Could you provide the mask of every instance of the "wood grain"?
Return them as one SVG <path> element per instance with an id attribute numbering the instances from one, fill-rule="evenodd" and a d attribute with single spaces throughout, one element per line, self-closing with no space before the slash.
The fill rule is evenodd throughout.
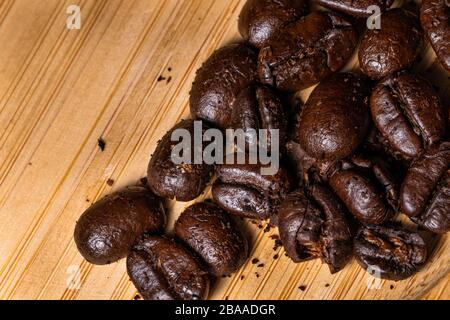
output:
<path id="1" fill-rule="evenodd" d="M 74 225 L 80 215 L 92 202 L 106 194 L 135 182 L 144 175 L 148 160 L 158 139 L 180 119 L 188 117 L 188 94 L 197 68 L 219 46 L 239 39 L 236 24 L 244 0 L 40 0 L 1 0 L 0 8 L 0 299 L 133 299 L 136 291 L 126 275 L 124 261 L 105 267 L 93 266 L 84 261 L 75 248 L 72 237 Z M 273 241 L 270 237 L 276 230 L 266 233 L 252 223 L 247 223 L 253 247 L 252 255 L 265 264 L 261 269 L 249 262 L 232 278 L 222 279 L 214 285 L 213 299 L 449 299 L 449 271 L 450 253 L 448 236 L 431 238 L 431 262 L 416 276 L 406 281 L 397 283 L 382 281 L 376 286 L 367 286 L 372 280 L 355 262 L 338 274 L 331 277 L 326 266 L 317 261 L 295 265 L 285 257 L 282 249 L 273 250 Z M 445 100 L 450 88 L 448 77 L 436 62 L 429 48 L 417 69 L 439 86 Z M 82 27 L 79 31 L 66 29 L 66 8 L 72 4 L 80 5 L 82 12 Z M 171 203 L 171 222 L 189 204 Z M 104 153 L 97 146 L 97 140 L 101 136 L 107 143 Z M 310 89 L 299 94 L 303 99 L 307 99 Z M 116 183 L 111 187 L 105 182 L 112 178 Z M 346 68 L 351 69 L 356 66 L 355 59 Z M 162 75 L 165 81 L 156 81 Z"/>

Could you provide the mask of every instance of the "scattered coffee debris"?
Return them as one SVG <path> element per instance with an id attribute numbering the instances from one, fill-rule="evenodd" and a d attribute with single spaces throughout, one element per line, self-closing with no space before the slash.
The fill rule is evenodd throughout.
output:
<path id="1" fill-rule="evenodd" d="M 327 283 L 326 285 L 325 283 L 325 287 L 329 287 L 331 285 Z"/>
<path id="2" fill-rule="evenodd" d="M 90 202 L 90 199 L 86 199 L 86 202 Z"/>
<path id="3" fill-rule="evenodd" d="M 260 268 L 264 267 L 264 263 L 262 263 L 256 266 L 259 268 Z"/>
<path id="4" fill-rule="evenodd" d="M 245 276 L 243 275 L 241 275 L 240 279 L 241 281 L 244 280 Z"/>
<path id="5" fill-rule="evenodd" d="M 260 276 L 261 275 L 257 272 L 255 272 L 256 278 L 259 278 Z"/>
<path id="6" fill-rule="evenodd" d="M 271 225 L 269 224 L 267 224 L 264 230 L 263 229 L 264 233 L 266 233 L 270 232 L 271 228 Z"/>
<path id="7" fill-rule="evenodd" d="M 390 289 L 393 290 L 394 289 L 394 285 L 390 285 Z"/>
<path id="8" fill-rule="evenodd" d="M 278 240 L 279 239 L 279 235 L 278 234 L 274 234 L 270 236 L 270 239 L 274 240 Z"/>
<path id="9" fill-rule="evenodd" d="M 166 78 L 164 76 L 160 75 L 157 80 L 159 82 L 166 80 Z"/>
<path id="10" fill-rule="evenodd" d="M 171 82 L 172 78 L 170 75 L 167 79 L 167 84 L 169 84 Z"/>
<path id="11" fill-rule="evenodd" d="M 28 165 L 31 166 L 32 166 L 32 162 L 29 162 Z"/>
<path id="12" fill-rule="evenodd" d="M 136 294 L 134 298 L 134 300 L 141 300 L 142 299 L 140 295 L 138 294 Z"/>
<path id="13" fill-rule="evenodd" d="M 251 262 L 253 263 L 251 264 L 255 264 L 254 265 L 259 263 L 259 259 L 258 258 L 254 258 Z"/>
<path id="14" fill-rule="evenodd" d="M 298 287 L 300 290 L 304 292 L 306 290 L 307 286 L 303 285 L 302 285 Z"/>
<path id="15" fill-rule="evenodd" d="M 106 147 L 106 143 L 104 139 L 103 138 L 99 138 L 98 141 L 98 146 L 102 152 L 105 151 Z"/>
<path id="16" fill-rule="evenodd" d="M 172 67 L 168 67 L 167 71 L 168 69 L 168 72 L 170 72 L 172 71 Z"/>
<path id="17" fill-rule="evenodd" d="M 277 255 L 276 253 L 273 257 L 274 260 L 277 260 L 279 257 L 278 253 Z"/>
<path id="18" fill-rule="evenodd" d="M 108 179 L 107 181 L 107 185 L 111 187 L 114 185 L 115 181 L 112 179 Z"/>

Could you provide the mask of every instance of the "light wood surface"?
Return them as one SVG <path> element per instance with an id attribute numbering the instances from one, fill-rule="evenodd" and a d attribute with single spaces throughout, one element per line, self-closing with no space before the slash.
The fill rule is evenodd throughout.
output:
<path id="1" fill-rule="evenodd" d="M 0 299 L 133 299 L 136 291 L 126 275 L 124 261 L 103 267 L 93 266 L 84 261 L 75 248 L 72 236 L 76 220 L 91 203 L 104 195 L 133 183 L 144 175 L 149 158 L 159 138 L 176 123 L 189 115 L 188 94 L 197 68 L 218 46 L 238 40 L 237 19 L 244 0 L 0 0 Z M 213 288 L 212 299 L 449 299 L 449 270 L 450 255 L 448 235 L 430 238 L 431 258 L 426 267 L 413 278 L 397 283 L 385 281 L 367 286 L 373 280 L 354 262 L 337 275 L 331 276 L 327 267 L 316 261 L 295 265 L 286 258 L 282 249 L 273 250 L 273 240 L 269 237 L 277 232 L 264 233 L 255 225 L 248 223 L 253 245 L 252 258 L 258 258 L 264 267 L 258 267 L 249 261 L 233 278 L 220 279 Z M 448 76 L 435 61 L 429 49 L 418 69 L 435 82 L 443 96 L 450 91 Z M 66 8 L 72 4 L 79 4 L 82 14 L 81 30 L 67 30 L 66 25 Z M 170 213 L 172 222 L 187 204 L 172 203 Z M 96 144 L 101 136 L 107 143 L 103 153 Z M 107 184 L 108 178 L 116 181 L 112 187 Z M 305 100 L 310 89 L 300 94 Z M 170 80 L 156 81 L 160 75 Z M 354 59 L 346 69 L 355 67 Z"/>

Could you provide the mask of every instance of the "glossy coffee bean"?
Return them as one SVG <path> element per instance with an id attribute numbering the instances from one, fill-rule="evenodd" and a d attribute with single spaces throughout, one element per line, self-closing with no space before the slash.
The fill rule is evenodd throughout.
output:
<path id="1" fill-rule="evenodd" d="M 398 205 L 398 184 L 396 178 L 393 174 L 392 168 L 382 158 L 357 155 L 339 163 L 339 168 L 330 175 L 329 182 L 330 186 L 342 201 L 353 216 L 361 222 L 365 224 L 374 224 L 378 225 L 386 222 L 393 216 Z"/>
<path id="2" fill-rule="evenodd" d="M 450 142 L 444 142 L 431 148 L 419 158 L 413 162 L 402 185 L 401 192 L 401 211 L 411 217 L 411 219 L 422 227 L 436 233 L 445 233 L 450 231 Z"/>
<path id="3" fill-rule="evenodd" d="M 212 193 L 214 201 L 222 208 L 228 212 L 237 216 L 264 220 L 272 218 L 274 223 L 276 223 L 276 217 L 277 207 L 282 200 L 290 190 L 292 186 L 292 182 L 290 178 L 287 170 L 283 165 L 275 175 L 265 175 L 261 173 L 261 164 L 245 164 L 241 165 L 237 164 L 230 165 L 226 164 L 217 166 L 217 181 L 213 184 Z"/>
<path id="4" fill-rule="evenodd" d="M 198 260 L 185 248 L 181 245 L 170 239 L 165 237 L 144 235 L 133 247 L 127 258 L 127 270 L 130 278 L 142 297 L 146 300 L 193 300 L 206 299 L 208 295 L 210 281 L 208 274 Z"/>
<path id="5" fill-rule="evenodd" d="M 280 236 L 288 256 L 295 262 L 300 262 L 321 257 L 329 266 L 331 273 L 336 273 L 345 267 L 352 255 L 352 243 L 351 234 L 345 216 L 345 210 L 341 203 L 329 189 L 320 185 L 313 185 L 308 192 L 308 197 L 303 190 L 298 190 L 288 195 L 282 204 L 279 211 L 279 226 Z"/>
<path id="6" fill-rule="evenodd" d="M 423 0 L 421 8 L 421 23 L 426 35 L 432 46 L 440 62 L 446 70 L 450 72 L 450 3 L 446 0 Z"/>
<path id="7" fill-rule="evenodd" d="M 382 136 L 388 143 L 391 149 L 407 159 L 415 158 L 425 149 L 439 141 L 444 137 L 446 125 L 446 115 L 437 95 L 431 85 L 425 80 L 411 74 L 401 73 L 384 79 L 377 85 L 372 94 L 370 103 L 373 119 L 375 124 Z"/>
<path id="8" fill-rule="evenodd" d="M 369 100 L 370 88 L 365 79 L 355 74 L 347 73 L 338 73 L 324 80 L 312 93 L 302 111 L 294 133 L 294 141 L 300 144 L 307 154 L 314 158 L 324 160 L 334 160 L 343 158 L 353 153 L 363 141 L 369 129 L 370 119 Z"/>
<path id="9" fill-rule="evenodd" d="M 260 48 L 265 46 L 271 38 L 279 32 L 285 26 L 296 21 L 308 13 L 308 0 L 248 0 L 243 8 L 239 17 L 239 30 L 244 40 L 256 47 Z"/>
<path id="10" fill-rule="evenodd" d="M 258 72 L 261 83 L 273 86 L 283 91 L 292 92 L 306 88 L 315 84 L 342 68 L 351 56 L 358 42 L 358 36 L 351 23 L 346 19 L 334 13 L 316 11 L 302 18 L 281 31 L 270 41 L 268 45 L 261 49 L 258 60 Z"/>
<path id="11" fill-rule="evenodd" d="M 163 231 L 166 221 L 165 213 L 160 198 L 151 193 L 147 188 L 141 187 L 129 187 L 123 191 L 111 194 L 98 201 L 83 213 L 76 225 L 74 236 L 75 242 L 79 251 L 87 261 L 94 264 L 103 265 L 112 263 L 126 257 L 131 247 L 135 241 L 143 232 L 154 233 L 159 233 Z"/>
<path id="12" fill-rule="evenodd" d="M 190 120 L 183 120 L 164 136 L 158 145 L 150 161 L 148 168 L 148 185 L 158 196 L 185 202 L 190 201 L 196 198 L 203 192 L 210 180 L 214 169 L 213 165 L 201 164 L 194 164 L 194 121 Z M 191 136 L 192 148 L 191 163 L 175 164 L 172 160 L 172 155 L 173 147 L 179 144 L 181 141 L 171 141 L 172 133 L 178 129 L 187 130 Z M 204 132 L 208 127 L 203 123 L 202 128 Z"/>
<path id="13" fill-rule="evenodd" d="M 385 226 L 365 226 L 360 229 L 354 241 L 354 254 L 361 266 L 373 275 L 384 279 L 397 281 L 405 279 L 411 276 L 419 270 L 426 262 L 427 256 L 426 244 L 419 234 L 405 230 L 399 227 Z"/>
<path id="14" fill-rule="evenodd" d="M 240 92 L 244 89 L 254 84 L 257 79 L 256 67 L 257 63 L 257 53 L 245 44 L 232 44 L 217 50 L 202 66 L 197 72 L 195 80 L 190 93 L 190 106 L 191 114 L 194 119 L 202 119 L 212 124 L 221 128 L 228 128 L 232 122 L 233 114 L 233 106 Z"/>
<path id="15" fill-rule="evenodd" d="M 209 202 L 203 202 L 191 206 L 182 213 L 175 225 L 175 234 L 180 239 L 197 254 L 207 265 L 211 274 L 217 277 L 227 276 L 237 271 L 243 264 L 247 258 L 248 254 L 248 245 L 247 240 L 231 216 L 214 204 Z"/>
<path id="16" fill-rule="evenodd" d="M 370 77 L 377 80 L 399 71 L 410 67 L 417 58 L 422 46 L 422 32 L 418 17 L 413 12 L 402 9 L 392 9 L 382 14 L 380 18 L 381 24 L 381 29 L 366 30 L 361 41 L 359 52 L 359 61 L 361 70 Z"/>
<path id="17" fill-rule="evenodd" d="M 316 2 L 320 5 L 329 9 L 336 11 L 356 17 L 362 18 L 366 18 L 372 15 L 374 12 L 367 9 L 372 6 L 377 6 L 383 12 L 393 4 L 394 0 L 343 0 L 317 0 Z"/>

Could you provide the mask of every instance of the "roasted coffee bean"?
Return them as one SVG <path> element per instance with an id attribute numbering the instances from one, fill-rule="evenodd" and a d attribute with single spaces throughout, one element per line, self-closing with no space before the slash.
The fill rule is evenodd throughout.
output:
<path id="1" fill-rule="evenodd" d="M 199 196 L 204 190 L 209 182 L 214 170 L 213 165 L 201 164 L 194 164 L 194 154 L 195 150 L 194 139 L 194 121 L 190 120 L 184 120 L 167 133 L 159 143 L 150 161 L 148 168 L 148 185 L 158 196 L 185 202 L 193 200 Z M 173 147 L 179 144 L 181 141 L 172 141 L 171 137 L 173 132 L 178 129 L 187 130 L 191 135 L 191 143 L 192 143 L 190 163 L 175 164 L 172 160 Z M 208 128 L 203 122 L 201 135 Z"/>
<path id="2" fill-rule="evenodd" d="M 356 31 L 348 20 L 334 13 L 316 11 L 302 18 L 293 24 L 282 30 L 270 41 L 268 45 L 261 49 L 258 60 L 258 73 L 261 82 L 275 87 L 283 91 L 293 92 L 304 89 L 317 83 L 332 73 L 342 68 L 351 56 L 358 42 L 358 37 Z"/>
<path id="3" fill-rule="evenodd" d="M 227 276 L 237 271 L 243 264 L 248 256 L 248 246 L 247 239 L 234 221 L 231 216 L 214 204 L 209 202 L 203 202 L 191 206 L 182 213 L 175 225 L 175 234 L 180 239 L 195 252 L 201 257 L 208 267 L 211 274 L 217 277 Z"/>
<path id="4" fill-rule="evenodd" d="M 158 236 L 144 235 L 133 247 L 127 258 L 127 270 L 130 278 L 142 297 L 146 300 L 192 300 L 207 299 L 209 288 L 209 276 L 205 269 L 189 250 L 185 248 L 171 239 Z"/>
<path id="5" fill-rule="evenodd" d="M 273 142 L 283 147 L 286 141 L 287 121 L 284 112 L 284 107 L 282 102 L 275 92 L 271 89 L 263 86 L 253 86 L 244 89 L 240 92 L 232 106 L 232 113 L 231 122 L 227 124 L 226 129 L 242 129 L 246 132 L 252 133 L 246 130 L 256 130 L 255 133 L 258 134 L 258 129 L 266 129 L 268 134 L 267 139 L 267 149 L 270 150 L 273 138 L 270 130 L 274 129 L 278 130 L 278 140 Z M 256 143 L 252 139 L 248 139 L 251 135 L 247 137 L 247 142 Z"/>
<path id="6" fill-rule="evenodd" d="M 427 256 L 426 244 L 419 234 L 403 229 L 397 226 L 365 226 L 360 229 L 354 241 L 354 254 L 361 266 L 373 275 L 384 279 L 397 281 L 405 279 L 411 276 L 419 270 L 426 262 Z"/>
<path id="7" fill-rule="evenodd" d="M 439 60 L 446 70 L 450 72 L 450 2 L 447 0 L 422 0 L 421 13 L 421 24 Z"/>
<path id="8" fill-rule="evenodd" d="M 352 255 L 352 242 L 351 235 L 345 215 L 345 210 L 341 203 L 330 190 L 323 186 L 319 185 L 314 185 L 308 190 L 308 197 L 303 190 L 298 190 L 288 195 L 282 204 L 279 211 L 279 227 L 281 240 L 289 257 L 295 262 L 300 262 L 316 258 L 322 258 L 329 266 L 331 273 L 336 273 L 345 267 Z"/>
<path id="9" fill-rule="evenodd" d="M 450 231 L 450 142 L 444 142 L 431 148 L 419 158 L 413 162 L 402 185 L 401 192 L 401 211 L 411 217 L 411 219 L 422 227 L 436 233 L 445 233 Z"/>
<path id="10" fill-rule="evenodd" d="M 365 79 L 355 74 L 347 73 L 338 73 L 324 80 L 312 93 L 302 111 L 294 133 L 294 141 L 300 144 L 307 154 L 317 159 L 326 160 L 334 160 L 347 157 L 355 151 L 363 141 L 369 129 L 370 121 L 369 99 L 370 88 Z"/>
<path id="11" fill-rule="evenodd" d="M 403 73 L 386 78 L 377 85 L 372 94 L 370 104 L 374 122 L 383 137 L 388 143 L 392 150 L 400 154 L 407 159 L 415 158 L 425 149 L 439 141 L 444 137 L 446 125 L 446 115 L 437 95 L 431 85 L 425 80 L 407 73 Z"/>
<path id="12" fill-rule="evenodd" d="M 277 173 L 270 175 L 265 175 L 261 173 L 262 164 L 231 164 L 219 165 L 216 170 L 217 176 L 217 181 L 213 184 L 212 193 L 214 200 L 219 206 L 228 212 L 241 217 L 254 218 L 263 220 L 271 218 L 276 225 L 276 217 L 277 207 L 284 197 L 291 190 L 292 182 L 286 169 L 282 164 Z"/>
<path id="13" fill-rule="evenodd" d="M 360 45 L 359 54 L 359 61 L 361 70 L 370 77 L 377 80 L 396 72 L 410 67 L 417 58 L 422 46 L 422 32 L 418 17 L 411 11 L 400 9 L 392 9 L 380 15 L 381 29 L 367 29 L 364 34 Z"/>
<path id="14" fill-rule="evenodd" d="M 338 169 L 333 169 L 334 171 L 330 174 L 329 183 L 334 191 L 342 201 L 353 216 L 361 222 L 365 224 L 382 224 L 389 220 L 393 215 L 398 206 L 398 185 L 396 177 L 392 174 L 393 170 L 381 157 L 371 156 L 354 155 L 350 159 L 339 162 Z"/>
<path id="15" fill-rule="evenodd" d="M 233 108 L 234 102 L 241 91 L 256 82 L 257 78 L 256 68 L 257 64 L 257 53 L 247 46 L 243 44 L 233 44 L 222 48 L 216 51 L 203 65 L 198 71 L 190 95 L 190 106 L 191 114 L 194 119 L 202 119 L 211 123 L 221 128 L 228 128 L 232 122 Z"/>
<path id="16" fill-rule="evenodd" d="M 112 263 L 126 257 L 131 247 L 135 241 L 143 232 L 154 233 L 162 232 L 165 226 L 166 220 L 164 209 L 161 200 L 146 188 L 142 187 L 129 187 L 123 191 L 111 194 L 98 201 L 83 213 L 76 225 L 74 236 L 75 242 L 79 251 L 86 260 L 94 264 L 103 265 Z"/>
<path id="17" fill-rule="evenodd" d="M 368 9 L 372 6 L 377 6 L 383 12 L 393 4 L 394 0 L 331 0 L 317 0 L 316 2 L 320 5 L 332 10 L 338 11 L 342 13 L 357 17 L 364 18 L 368 17 L 373 15 L 374 11 Z"/>
<path id="18" fill-rule="evenodd" d="M 248 0 L 242 10 L 239 19 L 239 31 L 244 39 L 254 46 L 260 48 L 266 45 L 270 39 L 280 31 L 284 27 L 290 23 L 297 21 L 301 17 L 307 14 L 309 10 L 307 0 Z"/>

